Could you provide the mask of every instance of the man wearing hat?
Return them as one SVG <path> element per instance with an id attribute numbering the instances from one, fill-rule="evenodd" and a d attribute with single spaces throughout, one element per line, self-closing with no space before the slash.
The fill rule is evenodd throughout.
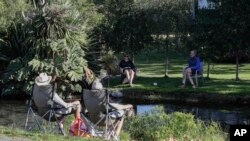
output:
<path id="1" fill-rule="evenodd" d="M 56 115 L 52 115 L 57 119 L 57 121 L 62 119 L 63 115 L 66 115 L 74 113 L 75 114 L 75 118 L 80 118 L 81 106 L 80 102 L 79 101 L 75 101 L 70 103 L 67 103 L 62 100 L 53 88 L 53 85 L 50 83 L 53 82 L 55 80 L 55 76 L 53 80 L 52 77 L 53 76 L 48 76 L 47 73 L 40 73 L 39 76 L 36 77 L 35 82 L 33 93 L 33 97 L 36 107 L 37 105 L 39 115 L 41 116 L 46 115 L 45 116 L 44 118 L 48 118 L 49 116 L 49 114 L 45 115 L 50 108 L 51 108 L 51 104 L 54 103 L 55 111 Z M 54 94 L 52 91 L 54 90 Z M 52 98 L 53 95 L 53 100 Z"/>

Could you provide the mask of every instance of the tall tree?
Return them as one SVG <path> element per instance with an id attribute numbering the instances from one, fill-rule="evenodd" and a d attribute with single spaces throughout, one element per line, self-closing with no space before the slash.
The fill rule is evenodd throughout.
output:
<path id="1" fill-rule="evenodd" d="M 149 29 L 150 33 L 155 36 L 154 37 L 154 41 L 160 43 L 157 45 L 164 46 L 165 50 L 166 57 L 165 60 L 165 77 L 168 77 L 169 55 L 169 49 L 172 44 L 175 44 L 176 49 L 180 49 L 181 45 L 188 37 L 188 28 L 186 28 L 190 25 L 192 16 L 192 4 L 193 4 L 191 0 L 186 1 L 178 0 L 159 0 L 155 1 L 149 0 L 138 0 L 136 4 L 142 9 L 147 12 L 148 24 L 150 24 Z"/>
<path id="2" fill-rule="evenodd" d="M 221 30 L 217 31 L 217 35 L 224 38 L 223 46 L 229 51 L 233 52 L 233 56 L 235 57 L 236 70 L 236 74 L 235 79 L 237 80 L 241 79 L 239 77 L 239 61 L 241 56 L 241 52 L 246 52 L 250 46 L 250 39 L 249 41 L 250 34 L 249 29 L 250 31 L 250 1 L 246 0 L 221 0 L 220 15 L 222 19 L 222 20 L 221 28 L 216 28 Z"/>
<path id="3" fill-rule="evenodd" d="M 148 32 L 147 23 L 147 17 L 146 12 L 136 7 L 133 0 L 123 1 L 125 0 L 107 0 L 104 5 L 104 14 L 106 17 L 106 25 L 104 26 L 105 30 L 103 30 L 104 32 L 104 39 L 108 47 L 112 48 L 114 51 L 119 52 L 125 52 L 129 53 L 133 56 L 139 52 L 144 48 L 144 45 L 148 43 L 151 39 L 150 33 Z"/>

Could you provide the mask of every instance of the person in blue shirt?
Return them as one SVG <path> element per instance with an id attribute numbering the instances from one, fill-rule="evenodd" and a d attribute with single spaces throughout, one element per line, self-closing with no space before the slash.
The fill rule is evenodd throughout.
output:
<path id="1" fill-rule="evenodd" d="M 200 62 L 200 58 L 196 56 L 196 52 L 197 51 L 193 50 L 191 51 L 190 52 L 190 56 L 188 60 L 188 65 L 184 67 L 183 72 L 183 78 L 181 88 L 185 88 L 186 83 L 186 79 L 188 78 L 190 82 L 191 83 L 193 88 L 197 88 L 196 87 L 193 81 L 191 76 L 193 75 L 191 74 L 195 74 L 195 72 L 200 70 L 201 69 Z"/>

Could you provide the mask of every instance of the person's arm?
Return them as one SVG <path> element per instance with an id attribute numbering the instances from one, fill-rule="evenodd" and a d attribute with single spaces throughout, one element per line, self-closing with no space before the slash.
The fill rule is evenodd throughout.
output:
<path id="1" fill-rule="evenodd" d="M 200 68 L 200 60 L 197 56 L 196 59 L 196 65 L 192 67 L 189 68 L 199 70 Z"/>
<path id="2" fill-rule="evenodd" d="M 56 93 L 54 93 L 53 101 L 58 104 L 65 108 L 68 108 L 70 105 L 70 103 L 67 103 L 62 100 L 60 96 L 59 98 L 59 95 Z"/>
<path id="3" fill-rule="evenodd" d="M 135 70 L 135 66 L 133 62 L 131 61 L 130 60 L 131 64 L 131 69 Z"/>

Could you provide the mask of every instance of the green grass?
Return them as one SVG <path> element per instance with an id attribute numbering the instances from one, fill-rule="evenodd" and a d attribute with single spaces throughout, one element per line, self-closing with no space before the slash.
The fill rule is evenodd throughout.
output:
<path id="1" fill-rule="evenodd" d="M 103 139 L 97 138 L 92 138 L 74 137 L 70 136 L 68 131 L 71 124 L 74 119 L 74 117 L 73 115 L 69 115 L 68 117 L 67 115 L 64 125 L 64 130 L 66 134 L 66 136 L 63 136 L 55 131 L 47 130 L 47 132 L 45 133 L 38 130 L 37 127 L 32 127 L 33 130 L 27 131 L 23 129 L 24 128 L 19 126 L 21 125 L 2 126 L 0 126 L 0 140 L 1 138 L 1 137 L 6 138 L 11 138 L 18 141 L 21 140 L 26 140 L 45 141 L 63 141 L 61 140 L 69 141 L 67 140 L 74 141 L 78 141 L 82 140 L 87 141 L 100 141 Z M 126 131 L 122 131 L 120 134 L 120 139 L 124 141 L 126 140 L 130 140 L 130 136 Z M 23 124 L 24 121 L 20 121 L 23 122 L 19 124 Z M 44 123 L 43 127 L 46 127 Z M 39 122 L 42 123 L 42 121 Z"/>
<path id="2" fill-rule="evenodd" d="M 82 138 L 66 136 L 67 137 L 60 136 L 62 135 L 48 133 L 46 134 L 41 133 L 37 132 L 27 132 L 27 131 L 16 128 L 10 127 L 6 127 L 0 126 L 0 138 L 3 137 L 13 138 L 17 140 L 23 140 L 25 139 L 39 141 L 44 141 L 49 140 L 53 141 L 70 140 L 79 141 L 84 139 L 83 138 Z M 84 140 L 88 140 L 89 139 L 85 139 Z"/>
<path id="3" fill-rule="evenodd" d="M 169 67 L 169 71 L 168 78 L 163 77 L 165 76 L 164 68 L 165 58 L 164 51 L 158 50 L 152 50 L 150 55 L 141 54 L 136 56 L 135 61 L 138 70 L 138 74 L 135 80 L 135 83 L 133 88 L 128 87 L 120 84 L 120 79 L 116 78 L 111 81 L 111 87 L 115 88 L 119 88 L 141 90 L 150 91 L 150 90 L 164 93 L 198 93 L 229 94 L 233 94 L 250 95 L 250 64 L 240 64 L 240 81 L 235 81 L 235 64 L 219 64 L 213 63 L 211 66 L 210 79 L 205 79 L 204 83 L 200 85 L 200 87 L 196 89 L 192 89 L 190 85 L 189 81 L 187 81 L 187 88 L 182 91 L 179 87 L 181 83 L 182 69 L 186 62 L 187 56 L 174 51 L 171 51 L 169 58 L 170 63 Z M 204 76 L 207 77 L 207 64 L 208 63 L 204 62 Z M 159 85 L 153 86 L 154 81 Z"/>
<path id="4" fill-rule="evenodd" d="M 57 133 L 51 132 L 52 131 L 44 133 L 40 132 L 37 128 L 32 129 L 34 130 L 28 131 L 24 130 L 17 125 L 12 125 L 14 126 L 5 127 L 7 126 L 0 126 L 0 137 L 7 137 L 12 138 L 13 136 L 15 140 L 21 140 L 25 139 L 39 141 L 48 141 L 46 140 L 57 141 L 67 140 L 78 141 L 83 140 L 90 141 L 94 141 L 94 139 L 83 138 L 77 137 L 73 137 L 68 135 L 66 136 L 65 137 Z M 64 126 L 65 133 L 67 134 L 68 132 L 69 127 L 74 118 L 73 114 L 69 116 L 67 116 Z"/>

